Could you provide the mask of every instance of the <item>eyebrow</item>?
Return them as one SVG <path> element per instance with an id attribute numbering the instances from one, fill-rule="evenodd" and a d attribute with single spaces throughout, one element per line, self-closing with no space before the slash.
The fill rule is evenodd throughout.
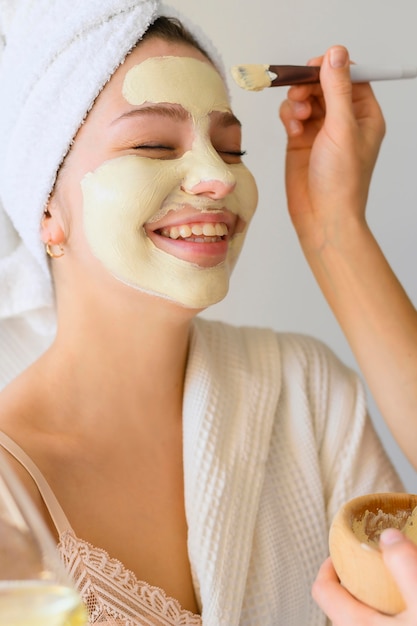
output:
<path id="1" fill-rule="evenodd" d="M 237 125 L 241 128 L 242 125 L 238 118 L 231 112 L 224 112 L 214 111 L 218 117 L 218 122 L 225 128 L 230 126 Z"/>
<path id="2" fill-rule="evenodd" d="M 142 108 L 133 109 L 124 113 L 110 123 L 113 124 L 121 120 L 128 119 L 136 116 L 157 115 L 170 118 L 175 120 L 182 121 L 189 119 L 190 115 L 184 108 L 167 104 L 148 104 L 141 107 Z"/>
<path id="3" fill-rule="evenodd" d="M 110 123 L 112 125 L 122 120 L 138 116 L 157 115 L 169 118 L 178 121 L 187 121 L 190 117 L 190 113 L 181 106 L 177 106 L 163 103 L 163 104 L 157 103 L 159 104 L 148 104 L 136 109 L 133 109 L 124 113 Z M 229 112 L 213 111 L 218 117 L 217 119 L 218 123 L 224 127 L 235 125 L 241 126 L 240 122 L 233 113 Z"/>

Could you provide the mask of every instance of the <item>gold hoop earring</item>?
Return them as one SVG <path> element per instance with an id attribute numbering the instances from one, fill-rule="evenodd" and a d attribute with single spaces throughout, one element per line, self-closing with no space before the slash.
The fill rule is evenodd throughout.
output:
<path id="1" fill-rule="evenodd" d="M 49 257 L 56 259 L 57 258 L 61 258 L 65 253 L 64 248 L 62 244 L 56 244 L 57 245 L 59 249 L 59 253 L 54 253 L 51 249 L 51 245 L 55 245 L 50 241 L 46 243 L 45 247 L 46 253 L 47 253 Z"/>

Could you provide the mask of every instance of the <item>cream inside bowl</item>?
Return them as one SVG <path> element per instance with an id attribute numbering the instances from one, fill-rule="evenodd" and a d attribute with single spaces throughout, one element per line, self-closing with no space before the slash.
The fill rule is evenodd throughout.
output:
<path id="1" fill-rule="evenodd" d="M 402 493 L 378 493 L 366 495 L 353 499 L 341 507 L 332 522 L 329 535 L 329 544 L 330 554 L 337 574 L 343 586 L 356 598 L 383 613 L 391 615 L 401 612 L 405 607 L 405 603 L 395 582 L 384 562 L 379 547 L 379 537 L 385 528 L 397 528 L 417 544 L 417 495 Z"/>

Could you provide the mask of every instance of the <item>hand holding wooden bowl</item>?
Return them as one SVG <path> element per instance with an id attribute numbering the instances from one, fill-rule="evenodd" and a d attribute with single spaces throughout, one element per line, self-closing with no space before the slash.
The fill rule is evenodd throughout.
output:
<path id="1" fill-rule="evenodd" d="M 337 513 L 331 525 L 329 536 L 329 548 L 334 567 L 343 586 L 356 598 L 383 613 L 393 615 L 405 609 L 405 605 L 399 589 L 384 562 L 378 543 L 381 532 L 387 528 L 396 528 L 402 531 L 417 544 L 417 496 L 405 493 L 377 493 L 358 497 L 346 503 Z"/>

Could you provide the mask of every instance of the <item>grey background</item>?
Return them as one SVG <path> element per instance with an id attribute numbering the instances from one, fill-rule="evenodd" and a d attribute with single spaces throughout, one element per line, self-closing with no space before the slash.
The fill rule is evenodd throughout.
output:
<path id="1" fill-rule="evenodd" d="M 285 88 L 271 89 L 256 93 L 242 91 L 229 81 L 234 109 L 243 123 L 245 148 L 248 154 L 245 160 L 257 179 L 260 192 L 259 206 L 242 254 L 234 274 L 229 295 L 223 302 L 208 310 L 205 316 L 239 324 L 250 324 L 311 334 L 325 341 L 346 362 L 359 371 L 348 345 L 312 276 L 300 249 L 287 214 L 283 178 L 286 137 L 277 114 L 280 102 L 285 98 Z M 239 63 L 274 63 L 303 64 L 311 57 L 322 53 L 331 45 L 339 43 L 347 46 L 354 61 L 363 63 L 417 65 L 417 4 L 415 0 L 318 0 L 314 3 L 306 0 L 205 0 L 171 0 L 171 4 L 203 28 L 222 54 L 226 68 Z M 417 303 L 416 248 L 417 218 L 417 79 L 373 84 L 387 123 L 387 132 L 374 177 L 368 208 L 368 220 L 388 259 L 413 301 Z M 417 493 L 417 473 L 406 460 L 384 424 L 370 396 L 371 417 L 409 492 Z"/>

